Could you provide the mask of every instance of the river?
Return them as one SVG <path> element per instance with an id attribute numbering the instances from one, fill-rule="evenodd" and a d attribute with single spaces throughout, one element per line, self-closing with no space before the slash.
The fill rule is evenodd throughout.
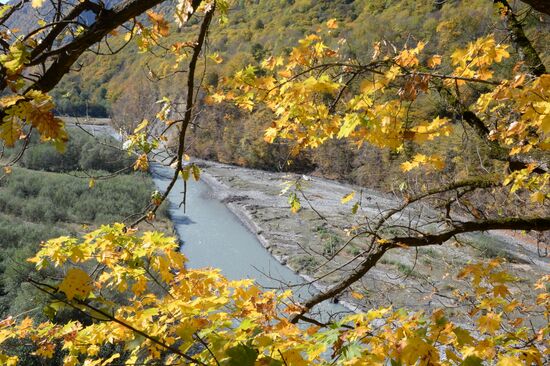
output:
<path id="1" fill-rule="evenodd" d="M 279 262 L 262 246 L 258 240 L 223 203 L 213 197 L 210 187 L 204 182 L 190 180 L 187 185 L 185 212 L 182 205 L 184 185 L 182 178 L 176 184 L 168 197 L 168 210 L 176 232 L 182 245 L 182 251 L 188 259 L 189 268 L 213 267 L 221 269 L 222 274 L 231 279 L 238 279 L 247 278 L 254 279 L 260 286 L 268 288 L 287 288 L 286 285 L 305 283 L 304 279 L 290 269 Z M 157 163 L 151 163 L 150 170 L 158 190 L 162 192 L 166 189 L 173 175 L 173 169 Z M 318 306 L 316 316 L 326 320 L 333 314 L 337 314 L 350 311 L 341 305 L 327 302 Z M 319 291 L 312 286 L 301 286 L 294 288 L 295 300 L 302 301 Z"/>
<path id="2" fill-rule="evenodd" d="M 183 180 L 179 179 L 168 198 L 169 213 L 182 246 L 182 250 L 189 260 L 188 264 L 189 268 L 213 267 L 221 269 L 222 273 L 230 279 L 252 278 L 260 285 L 269 288 L 285 288 L 285 284 L 300 284 L 306 281 L 287 267 L 279 263 L 260 243 L 255 235 L 247 229 L 233 213 L 221 202 L 217 199 L 208 185 L 202 181 L 189 181 L 187 187 L 186 208 L 180 207 L 183 197 Z M 536 251 L 537 245 L 526 245 L 504 233 L 493 233 L 489 236 L 482 233 L 474 233 L 466 235 L 476 242 L 486 242 L 492 248 L 498 248 L 513 256 L 514 260 L 519 263 L 529 263 L 544 269 L 550 268 L 549 259 L 539 257 Z M 173 175 L 173 169 L 153 162 L 150 169 L 154 181 L 159 191 L 164 191 Z M 316 307 L 318 319 L 327 320 L 330 314 L 349 312 L 343 305 L 326 302 Z M 296 299 L 300 302 L 319 291 L 312 286 L 303 286 L 298 288 L 293 287 Z M 86 126 L 87 129 L 98 134 L 109 134 L 118 138 L 116 131 L 106 126 Z"/>
<path id="3" fill-rule="evenodd" d="M 187 185 L 185 210 L 181 203 L 183 199 L 184 181 L 179 178 L 168 197 L 168 212 L 181 245 L 182 251 L 188 259 L 187 266 L 191 268 L 211 267 L 220 269 L 227 278 L 236 280 L 245 278 L 254 279 L 257 284 L 267 289 L 288 289 L 290 284 L 295 300 L 301 302 L 319 291 L 312 285 L 296 286 L 308 282 L 289 268 L 281 264 L 263 247 L 255 235 L 247 229 L 225 205 L 213 196 L 210 188 L 205 182 L 190 180 Z M 329 321 L 351 311 L 342 305 L 325 301 L 314 308 L 313 316 L 322 321 Z M 150 163 L 150 172 L 157 189 L 161 192 L 165 191 L 174 173 L 173 169 L 158 163 Z M 112 127 L 105 125 L 79 124 L 80 127 L 95 135 L 109 135 L 120 141 L 121 137 Z"/>

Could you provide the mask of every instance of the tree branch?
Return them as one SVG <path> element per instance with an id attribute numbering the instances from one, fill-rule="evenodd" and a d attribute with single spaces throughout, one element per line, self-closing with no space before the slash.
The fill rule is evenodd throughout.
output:
<path id="1" fill-rule="evenodd" d="M 85 312 L 74 304 L 75 303 L 86 308 L 92 312 L 99 314 L 109 320 L 120 325 L 145 338 L 151 342 L 169 351 L 182 357 L 190 363 L 207 366 L 205 363 L 188 355 L 177 348 L 169 345 L 157 337 L 152 336 L 145 332 L 140 330 L 123 320 L 119 319 L 97 307 L 94 306 L 87 302 L 76 298 L 71 301 L 55 296 L 58 289 L 50 285 L 38 282 L 30 278 L 26 280 L 39 290 L 44 292 L 53 298 L 56 299 L 73 308 L 81 311 L 85 314 L 91 316 L 89 313 Z M 53 292 L 51 292 L 45 289 L 47 288 Z"/>
<path id="2" fill-rule="evenodd" d="M 347 277 L 327 290 L 315 295 L 302 305 L 302 309 L 300 313 L 296 314 L 289 319 L 293 323 L 297 323 L 301 318 L 305 314 L 318 304 L 324 301 L 335 297 L 361 278 L 372 269 L 388 250 L 398 248 L 405 246 L 414 247 L 419 247 L 433 245 L 440 245 L 456 235 L 465 233 L 482 231 L 506 229 L 517 230 L 528 230 L 543 231 L 550 230 L 550 217 L 546 217 L 540 218 L 537 217 L 533 218 L 508 218 L 459 223 L 454 223 L 452 229 L 435 234 L 429 234 L 417 237 L 396 237 L 377 247 L 375 251 L 368 255 L 366 259 Z"/>
<path id="3" fill-rule="evenodd" d="M 39 55 L 53 44 L 55 40 L 70 23 L 85 11 L 89 10 L 94 12 L 98 16 L 103 9 L 100 5 L 87 0 L 81 2 L 77 5 L 60 21 L 55 23 L 52 30 L 47 35 L 31 52 L 29 65 L 38 64 L 44 61 L 49 56 L 46 54 L 41 55 L 40 59 L 36 60 Z M 30 36 L 35 32 L 30 32 L 26 37 Z M 50 25 L 46 25 L 45 27 L 52 26 Z M 45 28 L 42 27 L 38 29 Z"/>
<path id="4" fill-rule="evenodd" d="M 437 244 L 442 244 L 456 235 L 465 233 L 474 232 L 494 230 L 522 230 L 545 231 L 550 230 L 550 217 L 535 217 L 531 218 L 507 218 L 491 219 L 479 221 L 457 222 L 453 222 L 453 228 L 438 234 L 430 234 L 419 237 L 397 237 L 392 239 L 389 245 L 392 248 L 402 247 L 404 245 L 411 247 L 418 247 Z"/>
<path id="5" fill-rule="evenodd" d="M 545 14 L 550 15 L 550 1 L 546 0 L 520 0 L 523 2 L 529 5 L 536 10 L 540 12 Z"/>
<path id="6" fill-rule="evenodd" d="M 546 73 L 546 68 L 538 53 L 535 49 L 530 41 L 525 34 L 522 25 L 516 17 L 510 5 L 507 0 L 493 0 L 496 5 L 500 4 L 503 8 L 506 24 L 512 40 L 517 49 L 520 59 L 525 62 L 531 73 L 536 76 L 540 76 Z M 546 1 L 547 5 L 550 1 Z"/>
<path id="7" fill-rule="evenodd" d="M 508 149 L 502 146 L 496 141 L 489 139 L 489 130 L 478 116 L 470 110 L 464 110 L 461 112 L 463 120 L 468 123 L 480 138 L 482 138 L 487 144 L 489 148 L 489 154 L 490 158 L 502 161 L 508 162 L 510 171 L 521 170 L 527 168 L 529 164 L 534 163 L 539 164 L 533 171 L 534 173 L 541 174 L 548 172 L 548 166 L 544 162 L 530 161 L 523 157 L 517 155 L 511 156 Z M 458 108 L 463 109 L 461 105 Z"/>
<path id="8" fill-rule="evenodd" d="M 165 0 L 126 0 L 116 5 L 112 10 L 100 12 L 94 23 L 83 33 L 73 41 L 69 43 L 60 50 L 60 52 L 44 74 L 32 85 L 26 90 L 38 90 L 44 92 L 48 92 L 56 86 L 63 76 L 69 72 L 71 67 L 84 52 L 94 44 L 100 41 L 114 29 L 151 8 L 163 2 Z"/>
<path id="9" fill-rule="evenodd" d="M 205 43 L 211 21 L 215 11 L 215 5 L 211 10 L 207 12 L 201 26 L 197 41 L 193 48 L 193 53 L 189 65 L 189 70 L 187 76 L 187 93 L 185 114 L 181 122 L 181 128 L 178 141 L 178 149 L 176 157 L 176 165 L 173 176 L 165 191 L 160 199 L 160 204 L 155 206 L 152 210 L 152 214 L 156 212 L 160 206 L 167 198 L 176 183 L 183 168 L 183 158 L 185 150 L 185 141 L 187 129 L 192 120 L 192 115 L 194 104 L 194 100 L 195 78 L 197 63 Z M 147 213 L 131 224 L 131 226 L 135 226 L 147 218 Z M 184 203 L 186 194 L 184 190 Z"/>

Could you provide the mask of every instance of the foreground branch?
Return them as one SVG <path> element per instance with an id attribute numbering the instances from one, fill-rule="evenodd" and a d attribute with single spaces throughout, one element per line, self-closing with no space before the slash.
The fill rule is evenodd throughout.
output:
<path id="1" fill-rule="evenodd" d="M 530 41 L 525 34 L 522 24 L 520 23 L 507 0 L 494 0 L 495 4 L 500 4 L 503 8 L 504 16 L 506 20 L 506 24 L 512 40 L 517 50 L 521 60 L 524 61 L 530 72 L 536 76 L 540 76 L 547 72 L 542 60 Z M 550 0 L 545 2 L 550 3 Z"/>
<path id="2" fill-rule="evenodd" d="M 520 0 L 523 2 L 529 5 L 536 10 L 540 12 L 545 14 L 550 15 L 550 1 L 546 0 Z"/>
<path id="3" fill-rule="evenodd" d="M 396 237 L 385 242 L 384 244 L 378 245 L 374 252 L 371 252 L 358 268 L 355 269 L 352 273 L 337 284 L 325 291 L 319 293 L 311 298 L 303 304 L 301 312 L 291 317 L 290 322 L 297 323 L 301 318 L 305 314 L 318 304 L 326 300 L 333 298 L 341 293 L 360 279 L 373 268 L 388 250 L 406 246 L 411 247 L 420 247 L 432 245 L 441 245 L 456 235 L 473 232 L 508 229 L 511 230 L 526 230 L 545 231 L 550 230 L 550 217 L 536 218 L 514 218 L 494 219 L 470 222 L 454 222 L 452 228 L 437 234 L 428 234 L 417 237 Z"/>
<path id="4" fill-rule="evenodd" d="M 77 299 L 73 299 L 73 302 L 57 296 L 58 289 L 50 285 L 38 282 L 30 278 L 26 280 L 34 286 L 34 287 L 50 296 L 52 298 L 60 301 L 74 309 L 82 312 L 86 315 L 91 316 L 90 314 L 99 314 L 107 320 L 116 323 L 142 337 L 172 353 L 179 355 L 192 364 L 196 364 L 206 366 L 205 363 L 188 355 L 177 348 L 170 345 L 157 337 L 153 337 L 146 332 L 142 331 L 123 320 L 119 319 L 105 311 L 92 305 L 88 302 Z M 83 311 L 82 307 L 87 309 L 90 313 Z M 78 305 L 77 307 L 74 303 Z"/>
<path id="5" fill-rule="evenodd" d="M 178 149 L 176 157 L 176 165 L 173 176 L 162 196 L 159 204 L 154 207 L 151 212 L 154 214 L 166 199 L 175 185 L 182 171 L 185 148 L 185 141 L 187 129 L 192 120 L 193 115 L 195 82 L 195 76 L 198 61 L 206 41 L 209 28 L 215 12 L 215 6 L 213 6 L 206 14 L 201 25 L 197 41 L 193 47 L 193 53 L 189 65 L 189 69 L 187 75 L 187 89 L 186 108 L 183 120 L 181 120 L 181 128 L 178 141 Z M 135 226 L 147 219 L 148 214 L 146 214 L 130 225 Z M 184 191 L 184 199 L 186 194 Z"/>

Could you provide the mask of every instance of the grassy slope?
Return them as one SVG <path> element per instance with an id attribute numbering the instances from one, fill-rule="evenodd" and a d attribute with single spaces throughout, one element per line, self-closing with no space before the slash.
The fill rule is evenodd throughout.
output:
<path id="1" fill-rule="evenodd" d="M 119 166 L 113 165 L 113 161 L 101 161 L 115 152 L 120 155 L 119 151 L 110 151 L 105 147 L 99 148 L 85 135 L 73 132 L 71 142 L 64 155 L 58 155 L 51 146 L 40 144 L 33 144 L 20 163 L 35 169 L 15 167 L 12 172 L 0 182 L 0 316 L 5 313 L 18 314 L 36 307 L 40 310 L 45 301 L 34 289 L 25 284 L 25 278 L 33 269 L 25 260 L 35 252 L 41 241 L 64 235 L 78 236 L 100 225 L 115 222 L 128 221 L 131 216 L 140 213 L 149 200 L 150 194 L 155 188 L 149 175 L 139 173 L 121 174 L 106 180 L 98 180 L 92 189 L 88 186 L 89 179 L 83 178 L 82 165 L 92 165 L 109 170 L 117 170 Z M 156 227 L 170 233 L 171 227 L 165 211 L 161 210 Z M 105 171 L 88 171 L 88 173 L 106 175 Z M 80 171 L 64 171 L 66 167 Z"/>

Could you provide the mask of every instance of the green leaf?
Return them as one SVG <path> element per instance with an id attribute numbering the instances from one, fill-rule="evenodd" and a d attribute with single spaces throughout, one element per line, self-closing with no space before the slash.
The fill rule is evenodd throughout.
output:
<path id="1" fill-rule="evenodd" d="M 301 205 L 300 201 L 296 194 L 294 192 L 289 195 L 288 201 L 292 213 L 296 213 L 300 210 L 301 206 Z"/>
<path id="2" fill-rule="evenodd" d="M 482 366 L 483 364 L 483 360 L 475 356 L 469 356 L 459 365 L 462 366 Z"/>
<path id="3" fill-rule="evenodd" d="M 363 347 L 360 343 L 356 342 L 353 342 L 343 347 L 341 352 L 346 360 L 351 360 L 357 357 L 360 357 L 362 353 L 363 349 Z"/>
<path id="4" fill-rule="evenodd" d="M 228 349 L 226 353 L 229 358 L 223 365 L 230 366 L 254 366 L 259 353 L 254 349 L 246 345 L 242 344 Z"/>
<path id="5" fill-rule="evenodd" d="M 351 212 L 353 213 L 351 214 L 356 214 L 358 212 L 359 206 L 360 208 L 359 202 L 356 202 L 353 206 Z"/>
<path id="6" fill-rule="evenodd" d="M 257 365 L 268 366 L 280 366 L 284 365 L 282 361 L 274 359 L 268 356 L 265 356 L 258 360 L 258 361 Z"/>
<path id="7" fill-rule="evenodd" d="M 188 181 L 190 176 L 190 166 L 187 166 L 182 169 L 181 174 L 184 181 Z"/>
<path id="8" fill-rule="evenodd" d="M 470 332 L 460 327 L 457 327 L 453 329 L 453 331 L 457 338 L 458 344 L 461 346 L 473 343 L 474 339 L 475 338 L 471 337 Z"/>

